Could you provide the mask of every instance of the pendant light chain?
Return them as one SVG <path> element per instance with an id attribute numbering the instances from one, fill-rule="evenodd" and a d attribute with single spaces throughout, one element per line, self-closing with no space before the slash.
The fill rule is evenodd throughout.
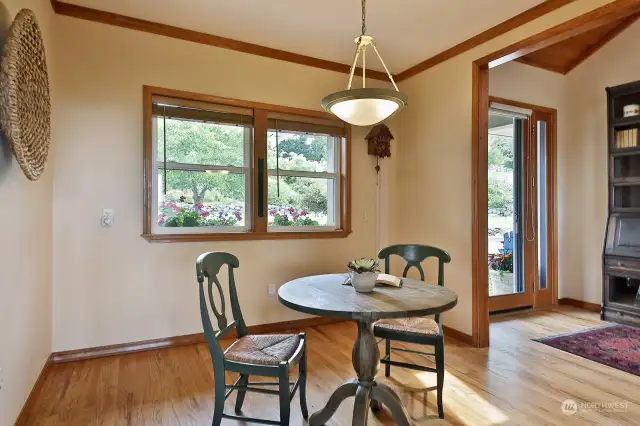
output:
<path id="1" fill-rule="evenodd" d="M 326 111 L 339 117 L 344 121 L 353 125 L 362 126 L 374 125 L 393 115 L 397 110 L 407 105 L 408 97 L 399 90 L 392 75 L 383 60 L 377 48 L 373 37 L 367 35 L 366 18 L 366 0 L 361 0 L 361 12 L 362 23 L 361 34 L 355 39 L 356 50 L 350 70 L 346 90 L 330 94 L 322 99 L 321 104 Z M 366 84 L 366 50 L 371 46 L 380 61 L 394 89 L 374 87 L 369 89 Z M 353 79 L 361 54 L 362 56 L 362 88 L 352 89 Z"/>
<path id="2" fill-rule="evenodd" d="M 365 35 L 366 33 L 366 0 L 362 0 L 362 35 Z"/>
<path id="3" fill-rule="evenodd" d="M 362 87 L 366 89 L 366 48 L 367 48 L 366 44 L 362 50 Z M 362 10 L 362 36 L 366 35 L 366 0 L 362 0 L 361 8 Z"/>

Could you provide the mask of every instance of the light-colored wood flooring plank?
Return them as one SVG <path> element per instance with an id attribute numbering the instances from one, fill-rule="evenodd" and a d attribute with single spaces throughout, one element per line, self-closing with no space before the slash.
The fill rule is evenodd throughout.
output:
<path id="1" fill-rule="evenodd" d="M 422 393 L 414 390 L 436 384 L 434 374 L 392 368 L 392 378 L 384 379 L 382 368 L 378 378 L 396 387 L 417 424 L 442 425 L 636 425 L 640 423 L 640 378 L 552 348 L 531 339 L 602 325 L 597 314 L 565 306 L 552 310 L 501 316 L 493 319 L 491 327 L 491 349 L 474 349 L 452 339 L 445 339 L 445 421 L 436 418 L 435 394 L 429 392 L 426 407 Z M 29 418 L 29 426 L 85 426 L 206 425 L 211 423 L 213 404 L 213 370 L 206 345 L 201 344 L 57 365 L 50 368 L 45 385 Z M 322 408 L 332 391 L 344 380 L 354 375 L 351 363 L 351 350 L 356 332 L 355 324 L 341 323 L 308 328 L 309 361 L 308 405 L 310 413 Z M 248 394 L 243 409 L 245 415 L 278 419 L 278 398 L 260 394 Z M 569 398 L 579 403 L 624 403 L 627 407 L 614 411 L 581 409 L 573 416 L 564 415 L 560 405 Z M 346 401 L 328 424 L 334 426 L 350 426 L 354 402 Z M 431 365 L 431 361 L 413 353 L 393 352 L 393 359 Z M 393 425 L 391 417 L 384 410 L 378 415 L 370 414 L 369 425 Z M 297 396 L 292 403 L 291 425 L 304 425 Z M 232 413 L 235 397 L 227 401 L 227 410 Z M 239 426 L 245 423 L 223 420 L 224 425 Z M 227 381 L 235 380 L 230 374 Z M 416 348 L 412 345 L 397 345 Z"/>

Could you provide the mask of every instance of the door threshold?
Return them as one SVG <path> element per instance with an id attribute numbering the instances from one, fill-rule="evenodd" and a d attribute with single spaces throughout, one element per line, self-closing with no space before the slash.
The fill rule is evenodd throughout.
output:
<path id="1" fill-rule="evenodd" d="M 499 316 L 503 316 L 512 314 L 516 314 L 526 312 L 530 312 L 536 310 L 531 306 L 523 306 L 525 307 L 520 307 L 508 309 L 500 310 L 492 312 L 489 313 L 490 317 Z"/>

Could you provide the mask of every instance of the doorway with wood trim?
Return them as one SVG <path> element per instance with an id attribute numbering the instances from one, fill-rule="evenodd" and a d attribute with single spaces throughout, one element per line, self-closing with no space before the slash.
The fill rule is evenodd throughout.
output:
<path id="1" fill-rule="evenodd" d="M 553 240 L 552 230 L 555 224 L 555 151 L 557 110 L 495 97 L 489 97 L 489 104 L 487 148 L 488 158 L 488 184 L 487 188 L 488 206 L 488 226 L 487 245 L 489 273 L 488 282 L 489 312 L 494 313 L 520 309 L 549 307 L 557 301 L 556 254 L 548 242 Z"/>
<path id="2" fill-rule="evenodd" d="M 526 56 L 602 27 L 611 26 L 618 22 L 623 25 L 630 19 L 640 13 L 640 0 L 617 0 L 518 42 L 487 55 L 472 62 L 472 249 L 472 340 L 476 347 L 489 347 L 489 312 L 490 308 L 488 252 L 487 236 L 488 232 L 488 143 L 489 107 L 489 69 Z M 556 297 L 553 292 L 545 291 L 550 288 L 548 278 L 550 274 L 555 279 L 557 272 L 548 270 L 544 274 L 547 278 L 546 287 L 537 293 L 541 305 L 545 303 L 554 303 Z M 548 223 L 547 255 L 557 253 L 557 236 L 556 223 Z M 546 206 L 546 210 L 555 210 L 555 188 L 551 187 L 547 196 L 553 203 Z M 551 159 L 546 172 L 555 176 L 555 159 Z"/>

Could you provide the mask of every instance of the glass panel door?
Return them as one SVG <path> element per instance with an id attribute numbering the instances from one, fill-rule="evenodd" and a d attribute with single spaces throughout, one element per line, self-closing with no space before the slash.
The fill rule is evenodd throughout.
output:
<path id="1" fill-rule="evenodd" d="M 546 182 L 547 167 L 546 160 L 547 156 L 546 152 L 547 140 L 547 121 L 538 120 L 536 124 L 537 125 L 538 171 L 538 212 L 537 210 L 538 219 L 538 289 L 547 289 L 547 259 L 548 255 L 547 246 L 547 202 L 547 193 Z"/>
<path id="2" fill-rule="evenodd" d="M 523 219 L 522 215 L 523 201 L 523 147 L 525 119 L 494 113 L 489 114 L 488 147 L 488 215 L 489 297 L 510 295 L 524 292 L 523 269 L 523 252 L 522 237 Z"/>
<path id="3" fill-rule="evenodd" d="M 557 252 L 555 214 L 555 115 L 551 110 L 520 103 L 520 107 L 506 108 L 490 107 L 488 121 L 487 153 L 488 167 L 488 226 L 489 312 L 497 312 L 529 307 L 546 307 L 556 303 L 557 268 L 556 264 Z M 621 176 L 636 173 L 635 165 L 628 162 L 619 166 Z M 499 105 L 510 107 L 502 99 Z"/>
<path id="4" fill-rule="evenodd" d="M 537 207 L 533 218 L 537 231 L 536 239 L 537 243 L 535 247 L 537 253 L 536 258 L 537 269 L 535 279 L 535 304 L 537 308 L 550 306 L 555 302 L 551 283 L 555 281 L 554 263 L 550 261 L 555 255 L 555 249 L 552 231 L 555 227 L 553 214 L 554 206 L 550 205 L 550 201 L 555 199 L 554 177 L 552 175 L 555 169 L 554 162 L 552 132 L 554 124 L 552 115 L 547 112 L 535 111 L 532 118 L 534 129 L 534 143 L 536 147 L 537 177 L 537 185 L 535 201 Z"/>

